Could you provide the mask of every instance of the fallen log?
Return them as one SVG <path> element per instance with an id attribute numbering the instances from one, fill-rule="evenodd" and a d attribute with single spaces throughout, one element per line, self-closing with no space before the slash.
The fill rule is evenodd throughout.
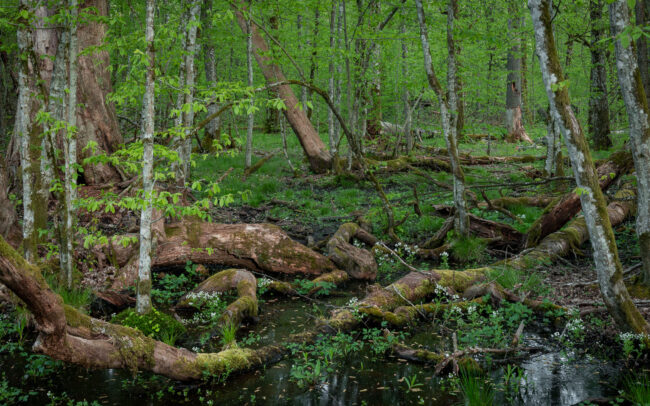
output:
<path id="1" fill-rule="evenodd" d="M 164 225 L 164 235 L 159 238 L 153 257 L 153 267 L 183 266 L 189 261 L 198 264 L 215 264 L 243 268 L 262 273 L 267 272 L 277 274 L 300 275 L 313 277 L 336 270 L 336 266 L 326 257 L 293 240 L 277 226 L 268 224 L 217 224 L 194 221 L 186 221 L 177 223 Z M 112 286 L 115 291 L 134 285 L 137 275 L 137 243 L 124 248 L 119 244 L 113 244 L 111 256 L 122 267 Z"/>
<path id="2" fill-rule="evenodd" d="M 336 265 L 347 272 L 353 279 L 368 280 L 375 280 L 378 267 L 373 254 L 367 250 L 354 246 L 350 242 L 353 238 L 357 238 L 357 233 L 361 233 L 362 237 L 367 240 L 366 232 L 356 223 L 345 223 L 339 227 L 337 231 L 330 239 L 327 244 L 329 259 Z"/>
<path id="3" fill-rule="evenodd" d="M 154 340 L 131 328 L 116 325 L 92 318 L 63 303 L 62 299 L 49 288 L 38 268 L 27 262 L 0 237 L 0 281 L 22 300 L 34 317 L 39 335 L 34 345 L 34 350 L 60 360 L 96 368 L 122 368 L 147 370 L 178 380 L 198 380 L 206 373 L 218 375 L 241 372 L 279 361 L 286 353 L 287 345 L 272 345 L 257 349 L 230 348 L 218 353 L 198 354 L 185 349 L 176 348 Z M 375 287 L 358 305 L 356 311 L 371 315 L 391 312 L 400 306 L 404 307 L 434 294 L 442 288 L 450 288 L 457 292 L 463 292 L 477 281 L 483 280 L 490 267 L 464 271 L 453 271 L 443 270 L 411 273 L 385 288 Z M 361 323 L 352 308 L 344 308 L 334 312 L 330 318 L 319 323 L 313 331 L 294 335 L 289 339 L 293 342 L 312 342 L 319 334 L 350 330 Z M 630 200 L 610 204 L 608 211 L 613 224 L 617 224 L 626 217 L 634 203 Z M 537 263 L 541 258 L 533 253 L 540 247 L 520 255 L 518 260 L 503 261 L 502 265 L 525 268 Z M 561 249 L 552 252 L 538 252 L 551 260 L 562 253 Z M 581 233 L 580 227 L 585 228 L 583 235 L 587 235 L 583 220 L 581 226 L 576 219 L 576 233 Z M 560 246 L 554 243 L 550 248 Z M 634 194 L 632 190 L 626 197 Z"/>
<path id="4" fill-rule="evenodd" d="M 530 248 L 534 246 L 546 236 L 560 229 L 581 210 L 580 195 L 575 192 L 570 192 L 557 201 L 551 202 L 543 214 L 530 228 L 526 234 L 525 247 Z M 633 161 L 629 152 L 625 151 L 619 151 L 611 156 L 608 160 L 598 166 L 596 176 L 598 177 L 600 188 L 604 191 L 610 186 L 619 175 L 627 173 L 633 166 Z"/>
<path id="5" fill-rule="evenodd" d="M 218 327 L 233 326 L 231 325 L 239 326 L 243 319 L 254 317 L 258 315 L 257 286 L 257 282 L 255 276 L 247 270 L 241 269 L 228 269 L 220 272 L 208 278 L 201 283 L 190 292 L 179 299 L 174 311 L 182 313 L 189 310 L 193 311 L 195 308 L 193 301 L 202 294 L 208 294 L 223 293 L 236 289 L 238 296 L 234 302 L 228 305 L 222 314 L 218 322 Z"/>
<path id="6" fill-rule="evenodd" d="M 470 213 L 470 230 L 475 235 L 490 240 L 489 245 L 501 249 L 512 251 L 518 251 L 524 239 L 524 234 L 518 231 L 509 225 L 489 220 L 484 219 Z M 454 210 L 452 206 L 437 205 L 433 207 L 437 215 L 444 217 L 448 217 L 453 216 Z"/>

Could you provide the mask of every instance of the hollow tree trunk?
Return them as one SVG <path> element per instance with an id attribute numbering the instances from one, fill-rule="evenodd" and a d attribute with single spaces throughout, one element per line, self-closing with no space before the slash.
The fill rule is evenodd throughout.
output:
<path id="1" fill-rule="evenodd" d="M 506 106 L 505 121 L 507 133 L 506 140 L 510 142 L 523 141 L 532 143 L 532 141 L 525 131 L 523 124 L 521 102 L 521 62 L 519 33 L 517 32 L 521 24 L 521 19 L 518 15 L 516 5 L 509 4 L 509 10 L 514 16 L 508 20 L 508 27 L 513 45 L 508 50 L 506 67 L 507 71 Z"/>
<path id="2" fill-rule="evenodd" d="M 643 282 L 650 285 L 650 114 L 641 74 L 631 42 L 624 45 L 620 38 L 624 31 L 629 25 L 629 10 L 626 1 L 616 1 L 610 4 L 610 19 L 612 34 L 617 38 L 615 45 L 618 75 L 621 90 L 628 114 L 630 137 L 630 145 L 635 165 L 638 191 L 637 234 L 639 239 L 640 251 L 643 263 Z"/>
<path id="3" fill-rule="evenodd" d="M 604 196 L 600 188 L 592 159 L 581 128 L 571 108 L 568 91 L 564 78 L 555 46 L 550 7 L 550 0 L 529 0 L 528 4 L 531 11 L 535 34 L 538 57 L 552 114 L 558 122 L 565 140 L 573 166 L 577 185 L 581 192 L 580 199 L 593 251 L 595 266 L 602 296 L 610 314 L 621 329 L 638 333 L 650 333 L 650 327 L 633 303 L 623 281 L 622 268 L 618 255 L 615 238 L 607 212 Z"/>
<path id="4" fill-rule="evenodd" d="M 456 230 L 462 235 L 469 235 L 469 221 L 465 196 L 465 183 L 464 174 L 461 166 L 457 148 L 456 127 L 456 115 L 454 111 L 456 104 L 455 85 L 457 70 L 453 31 L 454 20 L 457 7 L 455 0 L 450 0 L 447 9 L 447 25 L 448 64 L 447 83 L 449 88 L 448 99 L 441 86 L 434 71 L 428 38 L 427 29 L 421 0 L 415 0 L 420 28 L 420 34 L 424 57 L 425 68 L 429 85 L 437 95 L 440 103 L 440 109 L 444 134 L 452 170 L 454 185 L 453 193 L 457 216 Z"/>
<path id="5" fill-rule="evenodd" d="M 332 158 L 325 145 L 316 132 L 312 124 L 307 117 L 305 111 L 300 109 L 298 100 L 289 85 L 281 85 L 276 87 L 278 95 L 284 102 L 287 109 L 283 111 L 287 120 L 296 134 L 310 163 L 311 169 L 317 173 L 322 173 L 331 168 Z M 254 25 L 252 25 L 253 54 L 266 80 L 269 84 L 286 81 L 285 77 L 279 66 L 274 62 L 269 54 L 269 48 L 266 42 Z M 246 20 L 240 8 L 246 9 L 245 3 L 240 0 L 235 7 L 233 3 L 233 9 L 242 32 L 246 33 Z"/>
<path id="6" fill-rule="evenodd" d="M 590 46 L 591 60 L 590 83 L 589 112 L 589 134 L 596 149 L 601 150 L 607 149 L 612 146 L 612 142 L 609 136 L 610 130 L 610 122 L 608 98 L 607 83 L 607 70 L 606 45 L 600 43 L 603 37 L 606 22 L 604 21 L 602 12 L 603 6 L 603 0 L 590 0 L 589 5 L 591 24 L 591 41 Z"/>

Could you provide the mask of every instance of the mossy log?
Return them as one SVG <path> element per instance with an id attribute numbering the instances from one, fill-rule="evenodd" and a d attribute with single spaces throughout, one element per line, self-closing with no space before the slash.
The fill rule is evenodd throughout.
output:
<path id="1" fill-rule="evenodd" d="M 378 267 L 373 254 L 368 250 L 354 246 L 350 243 L 352 239 L 356 238 L 359 233 L 365 240 L 369 240 L 369 234 L 363 230 L 360 226 L 355 223 L 346 223 L 341 225 L 334 235 L 330 239 L 327 244 L 329 259 L 336 265 L 347 272 L 353 279 L 370 280 L 375 280 Z"/>
<path id="2" fill-rule="evenodd" d="M 249 270 L 264 273 L 299 275 L 314 277 L 337 270 L 336 266 L 326 257 L 293 240 L 278 226 L 267 224 L 217 224 L 194 221 L 185 221 L 177 223 L 165 225 L 163 237 L 159 238 L 153 257 L 153 267 L 183 266 L 189 261 L 199 264 L 214 264 L 245 268 Z M 117 264 L 125 264 L 111 287 L 118 290 L 134 285 L 137 275 L 137 251 L 137 245 L 132 244 L 129 250 L 119 251 L 119 258 L 115 255 Z"/>
<path id="3" fill-rule="evenodd" d="M 521 197 L 504 197 L 498 198 L 491 200 L 492 205 L 496 207 L 500 207 L 510 209 L 522 205 L 526 206 L 539 207 L 547 207 L 555 198 L 548 196 L 523 196 Z M 483 203 L 478 205 L 481 207 L 486 207 L 488 204 Z"/>
<path id="4" fill-rule="evenodd" d="M 548 235 L 560 229 L 581 210 L 580 194 L 573 192 L 567 194 L 558 201 L 551 202 L 543 214 L 530 228 L 526 234 L 525 247 L 530 248 L 534 246 Z M 597 167 L 597 175 L 599 179 L 600 188 L 604 191 L 610 186 L 619 175 L 627 173 L 633 166 L 633 161 L 630 153 L 626 151 L 619 151 Z"/>
<path id="5" fill-rule="evenodd" d="M 201 293 L 223 293 L 233 290 L 237 290 L 238 297 L 234 302 L 227 306 L 220 319 L 218 325 L 221 326 L 238 325 L 246 318 L 254 317 L 258 315 L 257 286 L 257 282 L 255 276 L 247 270 L 241 269 L 229 269 L 220 272 L 210 277 L 202 282 L 189 293 L 180 298 L 175 308 L 177 312 L 195 308 L 191 304 L 194 296 Z"/>

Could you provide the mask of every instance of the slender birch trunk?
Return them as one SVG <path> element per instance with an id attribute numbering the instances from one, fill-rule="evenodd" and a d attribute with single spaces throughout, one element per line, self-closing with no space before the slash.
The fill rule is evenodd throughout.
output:
<path id="1" fill-rule="evenodd" d="M 22 20 L 17 31 L 17 42 L 19 54 L 27 57 L 21 59 L 18 75 L 18 86 L 19 90 L 14 129 L 15 134 L 20 142 L 20 164 L 23 192 L 23 223 L 22 227 L 24 256 L 30 262 L 35 262 L 37 254 L 38 232 L 35 228 L 35 215 L 33 206 L 34 190 L 33 164 L 30 155 L 30 149 L 34 136 L 34 124 L 32 120 L 35 101 L 32 81 L 30 77 L 34 67 L 34 62 L 30 56 L 33 46 L 31 32 L 27 20 Z M 21 9 L 29 10 L 30 2 L 26 0 L 21 0 Z"/>
<path id="2" fill-rule="evenodd" d="M 456 103 L 455 84 L 457 72 L 456 57 L 453 32 L 455 15 L 457 9 L 455 0 L 449 0 L 447 14 L 448 75 L 447 79 L 449 91 L 449 98 L 445 93 L 437 78 L 433 66 L 424 12 L 421 0 L 415 0 L 420 30 L 420 34 L 424 57 L 424 65 L 430 87 L 436 94 L 439 100 L 443 131 L 451 163 L 453 178 L 453 194 L 457 217 L 455 227 L 460 234 L 465 236 L 469 234 L 469 219 L 465 197 L 465 180 L 458 153 L 456 134 Z"/>
<path id="3" fill-rule="evenodd" d="M 643 283 L 650 285 L 650 115 L 641 74 L 631 40 L 625 46 L 620 37 L 629 25 L 629 9 L 626 1 L 617 0 L 609 5 L 611 30 L 615 39 L 616 63 L 621 91 L 627 109 L 630 135 L 630 143 L 636 171 L 638 204 L 637 213 L 637 231 L 643 265 Z"/>
<path id="4" fill-rule="evenodd" d="M 195 71 L 194 66 L 195 62 L 198 21 L 201 3 L 199 0 L 193 0 L 190 7 L 187 29 L 187 51 L 184 64 L 185 88 L 183 104 L 185 109 L 182 115 L 182 127 L 184 132 L 184 136 L 178 140 L 176 148 L 179 158 L 179 163 L 175 166 L 176 186 L 183 187 L 189 178 L 190 172 L 191 149 L 192 143 L 190 135 L 194 120 L 194 111 L 193 107 L 195 87 Z"/>
<path id="5" fill-rule="evenodd" d="M 152 198 L 154 182 L 153 177 L 153 142 L 154 124 L 155 64 L 154 37 L 154 0 L 147 0 L 146 27 L 147 57 L 148 61 L 145 95 L 147 109 L 143 119 L 145 130 L 142 137 L 143 147 L 143 196 L 144 200 L 140 224 L 140 243 L 136 311 L 141 314 L 148 313 L 152 308 L 150 292 L 151 288 L 151 276 L 152 220 Z"/>
<path id="6" fill-rule="evenodd" d="M 65 202 L 63 227 L 65 238 L 61 245 L 62 253 L 62 267 L 65 273 L 68 288 L 72 288 L 73 264 L 73 237 L 74 209 L 73 204 L 77 197 L 76 186 L 76 159 L 77 155 L 76 140 L 76 119 L 77 73 L 77 25 L 78 7 L 77 0 L 70 0 L 72 19 L 70 27 L 69 73 L 68 94 L 67 107 L 68 107 L 66 135 L 64 139 L 64 157 L 65 163 L 64 168 L 64 196 Z"/>
<path id="7" fill-rule="evenodd" d="M 650 333 L 650 327 L 633 303 L 624 283 L 622 268 L 619 258 L 615 238 L 607 212 L 605 199 L 599 185 L 599 181 L 583 131 L 571 108 L 568 90 L 555 46 L 550 7 L 551 0 L 529 0 L 528 4 L 531 12 L 534 27 L 538 57 L 549 102 L 551 115 L 556 119 L 564 137 L 573 167 L 577 185 L 581 192 L 580 199 L 593 250 L 594 261 L 603 300 L 610 314 L 621 329 L 638 333 Z"/>
<path id="8" fill-rule="evenodd" d="M 335 60 L 334 56 L 336 51 L 335 29 L 336 21 L 337 4 L 333 1 L 331 6 L 330 17 L 330 34 L 329 38 L 330 56 L 328 68 L 329 77 L 328 82 L 328 88 L 329 96 L 332 100 L 336 100 L 335 73 Z M 338 141 L 336 138 L 336 132 L 334 115 L 331 109 L 328 109 L 328 133 L 330 153 L 334 156 L 337 155 L 337 147 Z"/>
<path id="9" fill-rule="evenodd" d="M 249 15 L 246 21 L 247 47 L 247 74 L 248 86 L 252 89 L 254 80 L 253 73 L 253 45 L 252 40 L 251 19 L 252 7 L 248 9 Z M 254 124 L 254 114 L 252 110 L 254 103 L 254 99 L 251 94 L 250 106 L 251 110 L 248 115 L 247 132 L 245 155 L 245 167 L 250 168 L 252 164 L 252 144 Z"/>

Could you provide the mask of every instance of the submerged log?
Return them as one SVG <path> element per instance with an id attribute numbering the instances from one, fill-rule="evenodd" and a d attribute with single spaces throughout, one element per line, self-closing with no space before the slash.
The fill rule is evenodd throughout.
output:
<path id="1" fill-rule="evenodd" d="M 543 216 L 532 225 L 526 234 L 525 248 L 530 248 L 534 246 L 546 236 L 560 229 L 581 210 L 581 205 L 579 193 L 571 192 L 560 199 L 549 204 Z M 633 161 L 629 152 L 625 151 L 621 151 L 614 154 L 606 161 L 597 167 L 597 172 L 600 188 L 604 191 L 610 186 L 619 175 L 627 173 L 633 166 Z"/>

